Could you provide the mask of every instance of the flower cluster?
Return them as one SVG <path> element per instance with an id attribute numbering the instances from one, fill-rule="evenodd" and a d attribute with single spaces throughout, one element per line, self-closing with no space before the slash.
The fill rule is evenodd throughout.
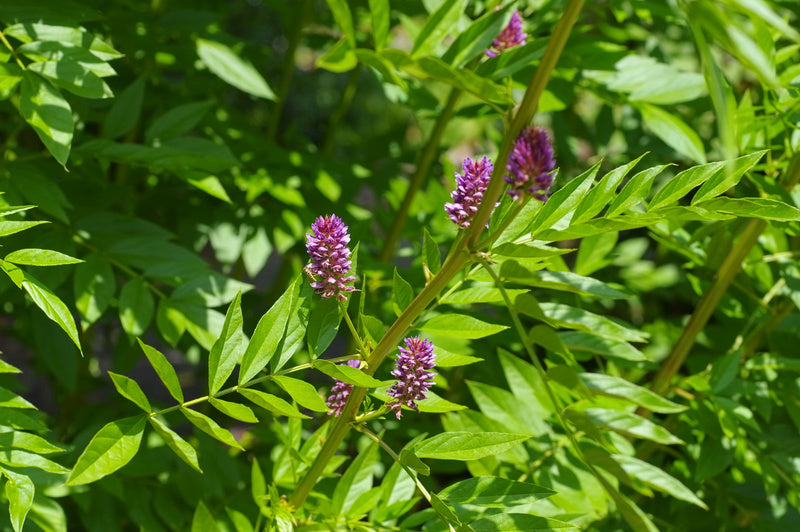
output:
<path id="1" fill-rule="evenodd" d="M 350 275 L 351 265 L 350 256 L 348 227 L 335 215 L 319 216 L 311 226 L 313 234 L 306 234 L 307 241 L 306 246 L 312 262 L 306 268 L 306 272 L 315 280 L 311 284 L 315 291 L 324 298 L 330 298 L 335 296 L 340 300 L 346 300 L 345 292 L 351 292 L 356 289 L 346 284 L 355 281 L 355 277 Z"/>
<path id="2" fill-rule="evenodd" d="M 509 23 L 498 35 L 493 41 L 490 49 L 485 50 L 486 55 L 490 57 L 497 57 L 503 50 L 524 44 L 528 34 L 522 32 L 522 20 L 518 11 L 514 11 Z"/>
<path id="3" fill-rule="evenodd" d="M 517 199 L 526 191 L 535 198 L 541 201 L 547 201 L 549 189 L 553 181 L 552 171 L 555 167 L 552 145 L 547 133 L 543 128 L 532 126 L 523 130 L 515 143 L 506 168 L 508 173 L 505 177 L 506 182 L 512 186 L 508 193 L 512 198 Z"/>
<path id="4" fill-rule="evenodd" d="M 328 415 L 340 416 L 346 404 L 353 387 L 354 386 L 337 380 L 331 390 L 331 394 L 327 399 L 326 404 L 329 408 Z M 347 365 L 351 367 L 358 368 L 360 364 L 360 360 L 348 360 Z"/>
<path id="5" fill-rule="evenodd" d="M 464 229 L 469 227 L 472 219 L 479 207 L 493 170 L 493 164 L 485 155 L 480 161 L 474 161 L 468 157 L 464 161 L 462 167 L 463 174 L 455 173 L 456 188 L 451 194 L 454 203 L 446 203 L 444 207 L 450 218 L 457 226 Z"/>
<path id="6" fill-rule="evenodd" d="M 428 371 L 435 366 L 435 355 L 433 351 L 433 345 L 430 340 L 417 337 L 404 338 L 405 347 L 399 347 L 400 354 L 397 358 L 396 367 L 391 373 L 398 381 L 388 390 L 388 394 L 396 400 L 386 403 L 400 420 L 402 405 L 418 411 L 416 401 L 423 399 L 427 396 L 426 392 L 431 387 L 435 373 Z"/>

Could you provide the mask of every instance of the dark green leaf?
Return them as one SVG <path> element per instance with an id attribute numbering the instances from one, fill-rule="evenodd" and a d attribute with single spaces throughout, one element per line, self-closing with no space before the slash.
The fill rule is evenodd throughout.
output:
<path id="1" fill-rule="evenodd" d="M 309 350 L 313 357 L 318 357 L 324 352 L 336 336 L 341 319 L 340 308 L 337 300 L 334 296 L 333 298 L 318 299 L 315 304 L 311 312 L 306 332 L 308 345 Z"/>
<path id="2" fill-rule="evenodd" d="M 137 277 L 130 280 L 123 287 L 120 293 L 118 301 L 120 321 L 125 332 L 131 336 L 138 336 L 143 334 L 153 319 L 155 311 L 155 301 L 149 284 L 142 278 Z"/>
<path id="3" fill-rule="evenodd" d="M 518 482 L 498 477 L 475 477 L 450 485 L 438 493 L 440 499 L 453 504 L 470 504 L 491 507 L 511 507 L 530 503 L 540 499 L 548 497 L 556 493 L 551 489 L 524 482 Z"/>
<path id="4" fill-rule="evenodd" d="M 407 281 L 401 277 L 396 268 L 395 267 L 393 275 L 392 298 L 392 306 L 397 316 L 400 316 L 406 308 L 410 304 L 414 297 L 413 289 Z"/>
<path id="5" fill-rule="evenodd" d="M 679 444 L 683 442 L 664 428 L 640 416 L 626 412 L 601 408 L 590 408 L 581 412 L 569 411 L 568 417 L 578 420 L 583 418 L 597 426 L 613 430 L 620 433 L 665 444 Z"/>
<path id="6" fill-rule="evenodd" d="M 103 137 L 110 139 L 114 139 L 122 136 L 130 131 L 138 121 L 141 113 L 142 103 L 144 98 L 145 84 L 144 78 L 139 77 L 117 96 L 112 106 L 106 115 L 103 126 Z"/>
<path id="7" fill-rule="evenodd" d="M 259 321 L 242 358 L 239 374 L 239 384 L 247 382 L 256 376 L 269 362 L 275 354 L 285 331 L 293 304 L 297 297 L 297 288 L 298 280 L 296 279 L 287 289 L 284 293 L 262 317 Z"/>
<path id="8" fill-rule="evenodd" d="M 179 136 L 187 132 L 203 119 L 208 112 L 213 107 L 213 102 L 207 101 L 202 101 L 180 105 L 168 111 L 156 119 L 147 129 L 145 133 L 145 140 L 148 144 L 151 143 L 156 139 L 165 139 Z"/>
<path id="9" fill-rule="evenodd" d="M 426 266 L 431 273 L 436 274 L 439 270 L 441 266 L 441 254 L 438 245 L 425 227 L 423 230 L 423 265 Z"/>
<path id="10" fill-rule="evenodd" d="M 676 413 L 685 411 L 686 407 L 668 400 L 643 387 L 634 384 L 622 378 L 598 373 L 580 373 L 579 377 L 585 386 L 599 394 L 624 398 L 653 412 L 662 413 Z"/>
<path id="11" fill-rule="evenodd" d="M 68 485 L 77 485 L 88 484 L 114 472 L 128 463 L 137 454 L 147 419 L 147 415 L 138 415 L 109 423 L 96 433 L 77 461 L 66 483 Z"/>
<path id="12" fill-rule="evenodd" d="M 707 510 L 707 505 L 700 499 L 688 488 L 678 480 L 661 469 L 649 463 L 631 456 L 615 454 L 611 456 L 622 468 L 626 473 L 654 489 L 658 490 L 671 495 L 676 498 L 693 504 Z"/>
<path id="13" fill-rule="evenodd" d="M 87 257 L 86 262 L 76 268 L 74 280 L 74 289 L 77 308 L 84 322 L 82 327 L 86 328 L 100 318 L 107 308 L 116 292 L 116 280 L 113 269 L 107 258 L 95 253 Z"/>
<path id="14" fill-rule="evenodd" d="M 139 344 L 147 357 L 150 363 L 169 392 L 180 404 L 184 401 L 184 397 L 179 380 L 173 367 L 161 352 L 145 344 L 138 338 Z"/>
<path id="15" fill-rule="evenodd" d="M 82 354 L 82 351 L 76 326 L 71 313 L 64 303 L 43 284 L 29 274 L 25 273 L 22 283 L 22 288 L 27 292 L 38 307 L 43 310 L 47 317 L 60 326 L 67 334 Z"/>
<path id="16" fill-rule="evenodd" d="M 194 512 L 191 525 L 190 532 L 217 532 L 219 528 L 216 521 L 213 516 L 213 515 L 202 500 L 199 500 Z"/>
<path id="17" fill-rule="evenodd" d="M 471 522 L 470 525 L 475 532 L 517 532 L 523 530 L 527 532 L 568 531 L 580 531 L 580 528 L 569 523 L 555 519 L 528 514 L 503 512 L 486 516 Z"/>

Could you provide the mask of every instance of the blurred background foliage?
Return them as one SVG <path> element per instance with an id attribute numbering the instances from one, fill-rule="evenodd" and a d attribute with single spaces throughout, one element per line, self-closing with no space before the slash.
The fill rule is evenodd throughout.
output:
<path id="1" fill-rule="evenodd" d="M 64 487 L 67 472 L 99 427 L 136 411 L 114 392 L 108 371 L 133 377 L 153 404 L 171 404 L 135 338 L 161 349 L 175 368 L 187 399 L 205 395 L 206 355 L 221 331 L 227 306 L 241 289 L 244 329 L 248 333 L 306 264 L 304 236 L 315 216 L 337 212 L 358 244 L 359 292 L 352 301 L 388 327 L 396 313 L 394 267 L 415 288 L 425 285 L 423 233 L 428 232 L 444 254 L 457 231 L 442 211 L 464 156 L 494 156 L 510 110 L 528 85 L 565 1 L 514 2 L 524 21 L 529 43 L 492 60 L 447 52 L 472 23 L 502 3 L 467 1 L 438 39 L 428 39 L 416 57 L 440 58 L 451 67 L 475 67 L 476 80 L 436 75 L 430 64 L 380 52 L 390 48 L 411 51 L 441 0 L 392 2 L 388 27 L 375 27 L 381 1 L 184 1 L 4 0 L 0 6 L 4 46 L 0 47 L 0 203 L 7 222 L 46 222 L 35 226 L 2 225 L 6 277 L 0 279 L 1 418 L 4 429 L 42 436 L 22 456 L 0 446 L 6 485 L 0 527 L 17 530 L 13 508 L 25 502 L 12 481 L 21 470 L 37 486 L 24 530 L 205 530 L 203 522 L 228 530 L 252 530 L 256 514 L 281 527 L 281 500 L 298 481 L 291 464 L 321 422 L 267 417 L 255 426 L 215 415 L 247 451 L 226 448 L 195 430 L 202 476 L 178 459 L 157 433 L 147 433 L 142 450 L 124 470 L 88 486 Z M 798 191 L 779 187 L 800 142 L 800 42 L 797 0 L 607 0 L 587 3 L 540 103 L 536 122 L 552 130 L 558 164 L 557 189 L 598 162 L 601 175 L 644 155 L 631 175 L 645 168 L 670 164 L 655 178 L 654 191 L 692 165 L 766 151 L 731 195 L 737 197 L 776 197 L 797 206 Z M 689 409 L 659 419 L 685 446 L 634 444 L 614 432 L 599 438 L 670 473 L 704 501 L 667 499 L 633 470 L 613 475 L 661 530 L 790 530 L 799 527 L 800 437 L 798 221 L 775 214 L 765 226 L 708 325 L 702 330 L 670 397 Z M 584 371 L 612 375 L 647 387 L 749 221 L 735 214 L 727 218 L 670 219 L 647 227 L 555 240 L 564 253 L 548 257 L 545 268 L 593 277 L 624 294 L 618 299 L 547 290 L 546 303 L 568 305 L 632 324 L 644 341 L 587 348 L 578 331 L 559 333 Z M 435 338 L 442 351 L 471 357 L 439 372 L 436 394 L 471 409 L 442 415 L 422 414 L 375 422 L 395 450 L 424 433 L 478 429 L 537 433 L 542 438 L 479 462 L 438 462 L 430 483 L 438 490 L 471 474 L 524 478 L 558 492 L 525 508 L 596 530 L 617 530 L 630 524 L 569 448 L 559 427 L 521 426 L 515 410 L 534 420 L 548 416 L 529 363 L 520 362 L 521 341 L 510 330 L 479 340 Z M 425 506 L 398 503 L 389 493 L 380 504 L 388 529 L 446 529 Z M 411 180 L 437 126 L 444 128 L 395 246 L 386 242 Z M 8 255 L 29 248 L 57 251 L 84 262 L 49 266 Z M 496 298 L 455 309 L 497 324 L 509 319 Z M 36 114 L 50 104 L 70 126 L 44 133 Z M 333 518 L 328 500 L 339 480 L 328 476 L 320 482 L 316 510 Z M 379 479 L 390 478 L 391 463 L 375 453 L 365 467 Z M 559 396 L 580 404 L 568 377 L 553 374 Z M 303 377 L 324 392 L 331 379 L 310 370 Z M 353 434 L 346 455 L 355 457 L 370 441 Z M 375 511 L 353 528 L 384 530 Z M 562 360 L 552 345 L 540 346 L 550 368 Z M 326 355 L 347 353 L 347 336 L 339 336 Z M 191 435 L 189 424 L 167 415 L 175 431 Z M 8 272 L 22 264 L 28 284 Z M 349 7 L 351 27 L 343 27 L 342 5 Z M 303 349 L 292 360 L 300 365 L 312 357 Z M 454 85 L 464 93 L 447 109 Z M 231 82 L 230 69 L 250 74 Z"/>

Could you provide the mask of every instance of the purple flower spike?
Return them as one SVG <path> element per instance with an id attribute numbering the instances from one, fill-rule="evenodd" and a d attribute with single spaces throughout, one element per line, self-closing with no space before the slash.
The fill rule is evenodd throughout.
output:
<path id="1" fill-rule="evenodd" d="M 406 347 L 399 347 L 400 353 L 397 358 L 396 367 L 391 373 L 398 381 L 388 390 L 388 394 L 396 399 L 386 405 L 393 410 L 398 420 L 400 418 L 402 405 L 418 411 L 416 401 L 426 398 L 426 392 L 431 387 L 435 373 L 427 371 L 435 366 L 435 355 L 433 351 L 433 345 L 430 340 L 417 337 L 411 337 L 404 340 Z"/>
<path id="2" fill-rule="evenodd" d="M 349 275 L 351 269 L 350 250 L 347 246 L 350 240 L 347 227 L 337 215 L 319 216 L 312 225 L 313 234 L 306 234 L 307 242 L 306 246 L 312 262 L 306 268 L 306 272 L 315 280 L 311 284 L 315 291 L 324 298 L 330 298 L 335 296 L 340 300 L 346 300 L 345 292 L 353 292 L 355 288 L 345 284 L 354 281 L 356 277 Z"/>
<path id="3" fill-rule="evenodd" d="M 346 404 L 353 387 L 354 386 L 337 380 L 331 390 L 331 394 L 327 399 L 326 404 L 329 409 L 328 414 L 333 415 L 338 417 L 342 412 Z M 351 367 L 357 368 L 361 365 L 359 360 L 350 360 L 345 363 Z"/>
<path id="4" fill-rule="evenodd" d="M 512 198 L 519 199 L 525 190 L 535 198 L 543 202 L 547 200 L 549 189 L 553 181 L 552 171 L 555 167 L 552 145 L 546 131 L 540 127 L 532 126 L 523 130 L 515 143 L 506 168 L 508 173 L 505 177 L 506 182 L 511 185 L 511 189 L 507 191 Z"/>
<path id="5" fill-rule="evenodd" d="M 453 222 L 462 229 L 468 228 L 472 219 L 479 207 L 493 170 L 493 163 L 485 156 L 479 161 L 474 161 L 468 157 L 464 160 L 462 168 L 463 175 L 455 172 L 456 188 L 451 194 L 454 203 L 446 203 L 444 207 Z"/>
<path id="6" fill-rule="evenodd" d="M 522 20 L 518 11 L 515 10 L 508 25 L 503 29 L 493 41 L 490 49 L 485 50 L 486 55 L 490 57 L 497 57 L 503 50 L 524 44 L 528 35 L 522 32 Z"/>

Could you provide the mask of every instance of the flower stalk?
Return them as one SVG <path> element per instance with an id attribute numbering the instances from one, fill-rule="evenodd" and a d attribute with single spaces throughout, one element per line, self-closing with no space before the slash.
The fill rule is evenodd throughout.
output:
<path id="1" fill-rule="evenodd" d="M 467 251 L 467 247 L 476 243 L 485 229 L 490 215 L 505 185 L 503 177 L 504 167 L 512 147 L 519 134 L 532 118 L 541 96 L 583 6 L 585 0 L 569 0 L 562 16 L 555 28 L 543 57 L 504 138 L 499 156 L 481 205 L 465 236 L 459 238 L 448 254 L 440 270 L 420 292 L 392 325 L 369 356 L 365 370 L 368 375 L 373 375 L 382 362 L 397 345 L 404 334 L 413 322 L 446 287 L 456 274 L 462 270 L 472 260 Z M 356 413 L 367 392 L 366 388 L 354 387 L 341 415 L 333 422 L 333 426 L 321 450 L 291 496 L 290 505 L 296 510 L 302 507 L 311 490 L 349 431 Z M 391 254 L 393 247 L 387 243 L 381 258 Z M 450 99 L 458 98 L 452 91 Z"/>

